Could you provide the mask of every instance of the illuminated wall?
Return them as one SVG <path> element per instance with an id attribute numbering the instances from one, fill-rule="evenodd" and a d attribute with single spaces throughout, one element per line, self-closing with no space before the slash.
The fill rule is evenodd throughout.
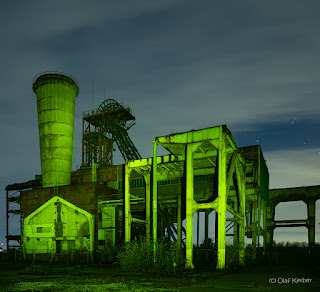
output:
<path id="1" fill-rule="evenodd" d="M 75 80 L 70 77 L 59 74 L 45 73 L 38 76 L 37 75 L 33 85 L 33 89 L 37 96 L 38 122 L 39 126 L 40 146 L 42 177 L 42 187 L 48 187 L 66 185 L 70 184 L 71 176 L 73 140 L 74 126 L 74 121 L 75 99 L 79 92 L 79 89 Z"/>
<path id="2" fill-rule="evenodd" d="M 93 251 L 94 235 L 94 217 L 93 215 L 57 196 L 55 196 L 31 214 L 25 218 L 24 222 L 23 239 L 23 250 L 25 254 L 36 254 L 51 253 L 60 254 L 78 252 L 88 253 Z"/>

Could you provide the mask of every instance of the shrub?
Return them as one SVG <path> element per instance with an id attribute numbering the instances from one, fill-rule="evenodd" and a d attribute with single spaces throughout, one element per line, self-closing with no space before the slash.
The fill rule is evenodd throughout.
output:
<path id="1" fill-rule="evenodd" d="M 249 266 L 257 262 L 258 260 L 259 259 L 254 260 L 253 257 L 252 245 L 250 244 L 246 245 L 244 251 L 244 263 L 240 265 L 239 258 L 239 244 L 235 244 L 231 245 L 226 245 L 226 269 L 232 271 L 241 271 L 245 269 Z"/>
<path id="2" fill-rule="evenodd" d="M 123 250 L 118 253 L 118 257 L 121 269 L 127 271 L 140 271 L 151 270 L 161 272 L 168 272 L 180 270 L 184 265 L 184 254 L 181 248 L 177 244 L 176 242 L 170 242 L 166 239 L 158 239 L 156 243 L 156 257 L 154 262 L 153 242 L 151 240 L 149 241 L 145 238 L 138 240 L 136 239 L 131 242 L 127 243 L 123 248 Z"/>
<path id="3" fill-rule="evenodd" d="M 99 262 L 106 263 L 112 263 L 116 261 L 117 259 L 118 248 L 110 242 L 108 240 L 104 248 L 102 249 L 97 250 L 97 253 Z"/>

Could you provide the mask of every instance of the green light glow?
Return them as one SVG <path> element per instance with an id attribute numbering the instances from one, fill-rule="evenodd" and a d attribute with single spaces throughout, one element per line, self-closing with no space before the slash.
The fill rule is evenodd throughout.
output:
<path id="1" fill-rule="evenodd" d="M 43 187 L 51 187 L 55 185 L 66 185 L 70 184 L 71 178 L 72 156 L 74 121 L 75 99 L 79 92 L 79 90 L 74 80 L 64 75 L 47 73 L 39 76 L 33 86 L 33 89 L 37 96 L 38 120 L 39 127 L 42 180 Z"/>

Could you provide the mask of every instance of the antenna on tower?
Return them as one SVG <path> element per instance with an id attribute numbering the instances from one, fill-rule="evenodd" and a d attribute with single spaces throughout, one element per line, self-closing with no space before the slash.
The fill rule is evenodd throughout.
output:
<path id="1" fill-rule="evenodd" d="M 92 80 L 92 112 L 93 110 L 93 91 L 94 93 L 93 86 L 93 77 Z"/>

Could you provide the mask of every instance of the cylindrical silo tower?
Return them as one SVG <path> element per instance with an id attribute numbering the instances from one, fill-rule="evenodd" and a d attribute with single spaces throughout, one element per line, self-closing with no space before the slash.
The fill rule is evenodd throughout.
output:
<path id="1" fill-rule="evenodd" d="M 79 87 L 76 79 L 68 75 L 56 72 L 46 72 L 36 75 L 33 81 L 33 90 L 36 94 L 37 98 L 38 122 L 39 128 L 42 177 L 42 187 L 48 187 L 66 185 L 70 184 L 71 180 L 72 155 L 73 145 L 74 121 L 75 99 L 79 92 Z"/>

